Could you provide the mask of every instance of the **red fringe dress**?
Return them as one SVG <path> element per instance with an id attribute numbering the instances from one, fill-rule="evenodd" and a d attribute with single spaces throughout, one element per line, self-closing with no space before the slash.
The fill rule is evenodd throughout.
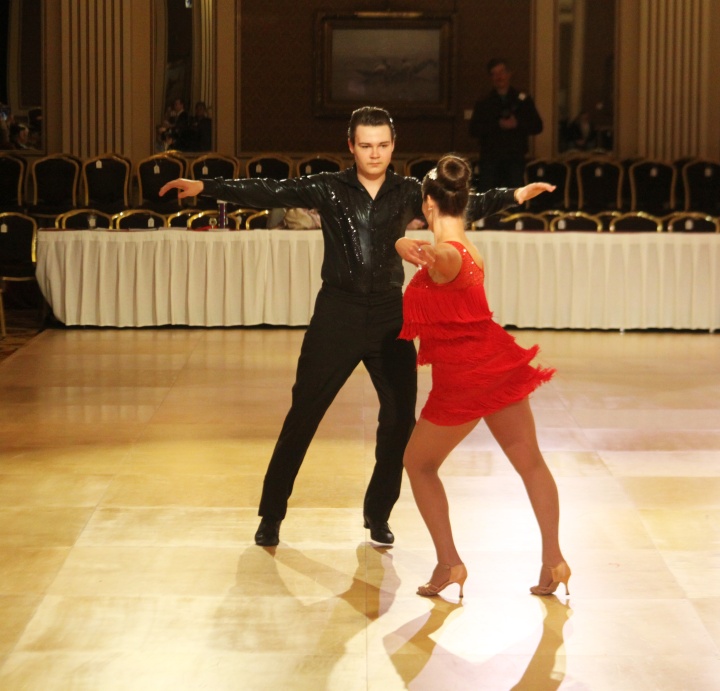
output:
<path id="1" fill-rule="evenodd" d="M 432 388 L 420 416 L 435 424 L 446 426 L 458 425 L 483 417 L 521 400 L 554 375 L 555 369 L 534 367 L 529 364 L 540 350 L 538 344 L 526 350 L 492 318 L 483 286 L 484 273 L 461 242 L 449 242 L 461 252 L 462 266 L 456 278 L 447 284 L 436 284 L 425 267 L 418 270 L 407 287 L 404 296 L 404 326 L 398 338 L 409 340 L 420 337 L 417 365 L 432 364 Z"/>

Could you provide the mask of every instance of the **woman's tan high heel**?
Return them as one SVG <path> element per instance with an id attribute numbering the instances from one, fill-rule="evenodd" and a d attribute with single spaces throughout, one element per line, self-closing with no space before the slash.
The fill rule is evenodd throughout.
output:
<path id="1" fill-rule="evenodd" d="M 432 597 L 437 596 L 440 592 L 453 583 L 459 584 L 459 598 L 463 598 L 463 589 L 464 583 L 467 577 L 467 569 L 463 563 L 453 566 L 442 564 L 438 565 L 449 570 L 448 578 L 442 585 L 437 586 L 429 582 L 419 587 L 416 594 L 426 597 Z"/>
<path id="2" fill-rule="evenodd" d="M 535 595 L 549 595 L 554 593 L 560 583 L 564 584 L 567 596 L 569 595 L 568 582 L 571 575 L 571 569 L 564 560 L 554 567 L 549 567 L 543 566 L 543 568 L 550 568 L 552 581 L 548 586 L 537 585 L 530 588 L 530 592 Z"/>

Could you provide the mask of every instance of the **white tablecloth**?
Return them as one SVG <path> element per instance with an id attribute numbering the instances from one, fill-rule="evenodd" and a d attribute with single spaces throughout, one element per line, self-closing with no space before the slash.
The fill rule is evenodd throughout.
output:
<path id="1" fill-rule="evenodd" d="M 91 231 L 39 231 L 37 250 L 37 276 L 42 291 L 58 319 L 68 325 L 87 325 L 132 327 L 162 325 L 222 326 L 268 324 L 303 325 L 308 323 L 319 286 L 323 247 L 321 232 L 312 233 L 313 238 L 297 232 L 201 232 L 158 230 L 123 232 Z"/>
<path id="2" fill-rule="evenodd" d="M 170 230 L 123 232 L 91 231 L 39 231 L 37 279 L 57 318 L 68 325 L 126 326 L 133 327 L 159 325 L 226 326 L 268 324 L 307 325 L 320 284 L 323 244 L 321 231 L 197 232 Z M 720 324 L 720 234 L 619 233 L 478 231 L 468 234 L 485 259 L 487 296 L 498 323 L 526 328 L 635 329 L 660 328 L 716 330 Z M 428 231 L 413 231 L 409 236 L 430 238 Z M 406 283 L 416 269 L 406 264 Z"/>

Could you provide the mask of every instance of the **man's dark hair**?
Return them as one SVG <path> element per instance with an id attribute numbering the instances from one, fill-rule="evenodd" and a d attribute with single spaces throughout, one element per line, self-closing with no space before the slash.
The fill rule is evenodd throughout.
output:
<path id="1" fill-rule="evenodd" d="M 393 142 L 396 136 L 393 121 L 388 111 L 379 107 L 365 106 L 355 110 L 351 115 L 348 128 L 348 138 L 354 145 L 356 129 L 359 125 L 375 127 L 386 125 L 390 128 Z"/>
<path id="2" fill-rule="evenodd" d="M 501 58 L 491 58 L 487 64 L 486 69 L 489 74 L 495 67 L 499 65 L 503 65 L 509 69 L 509 66 L 506 60 Z"/>

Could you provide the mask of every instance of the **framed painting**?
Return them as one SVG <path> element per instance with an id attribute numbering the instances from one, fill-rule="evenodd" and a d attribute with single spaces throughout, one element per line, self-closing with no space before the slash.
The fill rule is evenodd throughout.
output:
<path id="1" fill-rule="evenodd" d="M 393 115 L 448 116 L 453 115 L 454 55 L 454 16 L 450 14 L 403 12 L 358 12 L 349 14 L 317 13 L 315 27 L 315 81 L 314 110 L 317 115 L 347 115 L 355 108 L 365 105 L 385 106 Z"/>

